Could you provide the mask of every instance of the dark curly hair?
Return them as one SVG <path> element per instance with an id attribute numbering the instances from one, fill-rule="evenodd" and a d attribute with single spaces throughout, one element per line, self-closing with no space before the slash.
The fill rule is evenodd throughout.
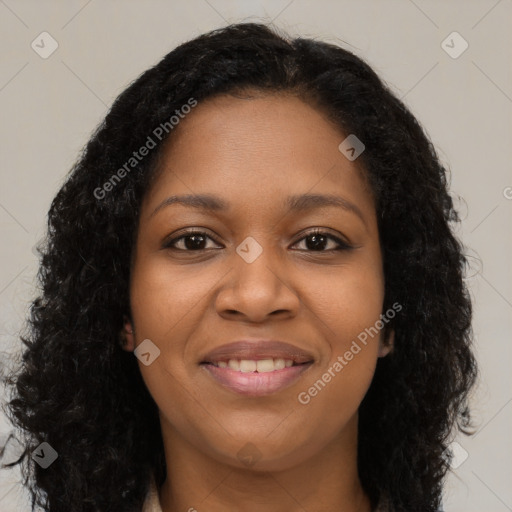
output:
<path id="1" fill-rule="evenodd" d="M 130 268 L 142 198 L 156 175 L 158 159 L 167 136 L 102 198 L 95 194 L 147 139 L 152 132 L 192 98 L 199 102 L 219 94 L 252 91 L 293 93 L 329 117 L 345 134 L 356 134 L 366 147 L 359 160 L 374 193 L 383 258 L 385 282 L 384 311 L 397 301 L 403 309 L 392 321 L 395 332 L 394 351 L 378 361 L 373 381 L 359 409 L 358 465 L 361 482 L 373 503 L 385 498 L 395 512 L 437 511 L 450 458 L 445 455 L 455 429 L 470 434 L 469 394 L 477 378 L 477 365 L 472 351 L 471 302 L 464 280 L 467 258 L 450 225 L 460 220 L 449 194 L 445 168 L 441 164 L 432 143 L 414 116 L 362 59 L 335 45 L 300 37 L 293 39 L 264 24 L 240 23 L 217 29 L 178 46 L 131 84 L 115 101 L 103 122 L 98 127 L 52 203 L 48 215 L 48 234 L 39 248 L 41 261 L 39 271 L 40 295 L 31 303 L 30 316 L 21 336 L 25 348 L 18 368 L 6 380 L 12 393 L 6 411 L 23 438 L 24 454 L 7 467 L 22 464 L 25 485 L 30 489 L 33 509 L 36 504 L 51 512 L 94 511 L 140 511 L 153 473 L 159 486 L 167 475 L 157 407 L 142 379 L 135 356 L 121 348 L 119 338 L 124 315 L 129 315 Z M 44 440 L 58 451 L 58 462 L 43 470 L 31 460 L 31 453 Z"/>

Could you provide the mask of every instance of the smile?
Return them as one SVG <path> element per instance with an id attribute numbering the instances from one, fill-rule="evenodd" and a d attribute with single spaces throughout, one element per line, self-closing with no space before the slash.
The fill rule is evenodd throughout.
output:
<path id="1" fill-rule="evenodd" d="M 292 359 L 272 358 L 257 360 L 242 359 L 244 360 L 230 359 L 227 361 L 219 361 L 213 364 L 218 367 L 223 368 L 228 368 L 245 373 L 253 372 L 264 373 L 280 370 L 286 367 L 291 367 L 293 363 Z"/>
<path id="2" fill-rule="evenodd" d="M 314 356 L 308 351 L 290 343 L 274 340 L 256 340 L 240 340 L 219 346 L 205 354 L 199 359 L 200 367 L 204 369 L 213 380 L 228 390 L 248 396 L 265 396 L 285 389 L 293 385 L 314 362 Z"/>
<path id="3" fill-rule="evenodd" d="M 215 363 L 205 363 L 201 365 L 215 381 L 231 391 L 248 396 L 265 396 L 285 389 L 294 384 L 307 369 L 311 366 L 313 361 L 294 365 L 292 360 L 278 359 L 248 360 L 240 360 L 232 359 Z"/>

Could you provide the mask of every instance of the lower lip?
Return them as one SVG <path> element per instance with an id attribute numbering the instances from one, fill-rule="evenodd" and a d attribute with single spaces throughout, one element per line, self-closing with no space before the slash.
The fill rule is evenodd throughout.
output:
<path id="1" fill-rule="evenodd" d="M 232 391 L 248 396 L 263 396 L 278 392 L 294 384 L 300 377 L 313 363 L 306 363 L 300 365 L 288 367 L 283 369 L 265 373 L 251 372 L 245 373 L 227 368 L 221 368 L 211 364 L 202 364 L 201 366 L 207 370 L 209 374 L 219 383 Z"/>

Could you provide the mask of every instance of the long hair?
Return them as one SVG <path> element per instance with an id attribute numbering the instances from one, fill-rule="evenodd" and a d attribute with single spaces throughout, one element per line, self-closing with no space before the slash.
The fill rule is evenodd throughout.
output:
<path id="1" fill-rule="evenodd" d="M 373 502 L 386 498 L 393 512 L 437 511 L 448 466 L 446 451 L 454 428 L 466 432 L 470 426 L 468 397 L 478 372 L 472 351 L 471 302 L 464 281 L 466 261 L 461 243 L 454 236 L 451 224 L 460 221 L 448 191 L 447 177 L 432 144 L 415 117 L 361 58 L 336 45 L 305 38 L 290 38 L 263 24 L 242 23 L 215 30 L 178 46 L 120 94 L 84 149 L 52 203 L 48 215 L 48 233 L 40 249 L 40 295 L 33 301 L 22 341 L 25 347 L 20 367 L 6 379 L 12 390 L 7 412 L 23 438 L 25 451 L 13 465 L 22 464 L 25 485 L 31 490 L 32 510 L 36 504 L 51 512 L 140 511 L 153 472 L 159 485 L 165 479 L 166 471 L 157 406 L 145 386 L 135 357 L 120 347 L 118 336 L 129 308 L 130 265 L 141 202 L 155 174 L 163 143 L 173 135 L 171 117 L 185 105 L 217 95 L 250 90 L 293 93 L 324 113 L 346 134 L 356 134 L 366 147 L 359 159 L 375 196 L 385 278 L 384 312 L 396 302 L 403 306 L 392 322 L 395 332 L 394 351 L 378 361 L 374 379 L 359 409 L 358 466 L 361 483 Z M 30 456 L 41 442 L 47 442 L 57 451 L 59 460 L 44 470 Z M 145 158 L 133 162 L 133 153 L 148 142 L 149 135 L 156 145 Z"/>

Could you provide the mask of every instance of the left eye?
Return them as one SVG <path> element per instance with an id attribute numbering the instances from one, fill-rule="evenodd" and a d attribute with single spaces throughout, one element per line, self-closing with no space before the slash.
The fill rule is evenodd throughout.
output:
<path id="1" fill-rule="evenodd" d="M 317 252 L 326 252 L 338 250 L 346 250 L 351 248 L 350 245 L 338 238 L 325 232 L 315 230 L 307 234 L 297 241 L 294 245 L 309 239 L 310 243 L 306 243 L 307 248 L 302 250 Z M 207 239 L 211 240 L 216 243 L 214 239 L 204 232 L 198 231 L 192 231 L 171 240 L 165 244 L 164 248 L 174 249 L 179 251 L 194 252 L 209 249 L 203 246 Z M 334 246 L 329 249 L 325 249 L 325 245 L 328 245 L 328 241 L 334 242 Z M 182 247 L 177 247 L 178 243 L 182 243 Z"/>
<path id="2" fill-rule="evenodd" d="M 337 251 L 346 250 L 351 248 L 351 246 L 337 237 L 333 236 L 328 233 L 317 230 L 308 233 L 304 236 L 296 243 L 308 240 L 311 240 L 310 246 L 316 247 L 316 249 L 308 249 L 314 252 L 322 252 Z M 322 250 L 323 249 L 318 250 L 318 246 L 322 247 L 327 244 L 329 240 L 335 242 L 335 247 L 331 247 L 330 249 Z M 308 245 L 307 241 L 305 245 Z"/>

